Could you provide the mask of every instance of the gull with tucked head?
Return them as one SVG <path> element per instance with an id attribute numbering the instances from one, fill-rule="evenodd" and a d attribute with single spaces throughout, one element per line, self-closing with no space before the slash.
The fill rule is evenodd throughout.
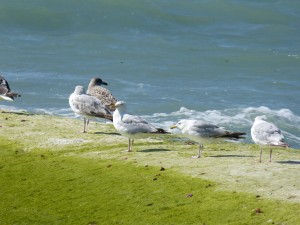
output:
<path id="1" fill-rule="evenodd" d="M 87 118 L 92 118 L 94 117 L 107 119 L 111 121 L 112 121 L 112 114 L 109 109 L 104 106 L 100 100 L 93 96 L 92 96 L 85 94 L 85 90 L 84 90 L 83 86 L 76 86 L 75 89 L 74 93 L 71 94 L 69 98 L 69 104 L 72 110 L 77 114 L 84 117 L 84 128 L 83 132 L 85 133 L 87 132 L 87 128 L 89 121 Z"/>
<path id="2" fill-rule="evenodd" d="M 152 125 L 145 120 L 138 116 L 126 113 L 127 109 L 126 104 L 124 101 L 118 101 L 115 105 L 116 109 L 113 114 L 113 124 L 116 130 L 122 135 L 126 137 L 128 137 L 128 151 L 131 152 L 134 139 L 143 138 L 149 137 L 150 134 L 159 134 L 168 133 L 161 128 L 157 128 Z"/>
<path id="3" fill-rule="evenodd" d="M 273 161 L 272 160 L 272 146 L 275 147 L 275 146 L 284 147 L 289 147 L 287 146 L 289 145 L 284 142 L 284 137 L 281 132 L 281 131 L 277 126 L 272 123 L 265 121 L 266 117 L 267 116 L 256 116 L 255 120 L 251 129 L 251 136 L 253 140 L 256 144 L 260 146 L 260 157 L 259 162 L 261 162 L 262 156 L 262 146 L 271 146 L 270 151 L 270 157 L 269 162 Z"/>
<path id="4" fill-rule="evenodd" d="M 231 139 L 236 140 L 244 137 L 241 137 L 247 133 L 236 132 L 232 132 L 225 129 L 201 120 L 183 119 L 173 126 L 169 127 L 172 129 L 177 128 L 181 130 L 181 134 L 185 137 L 189 139 L 198 143 L 199 143 L 199 151 L 197 156 L 193 156 L 193 158 L 201 158 L 201 154 L 203 149 L 203 144 L 208 143 L 229 139 Z"/>

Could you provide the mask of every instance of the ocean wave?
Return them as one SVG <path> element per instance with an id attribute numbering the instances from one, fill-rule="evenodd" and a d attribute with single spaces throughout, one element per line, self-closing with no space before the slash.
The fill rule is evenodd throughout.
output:
<path id="1" fill-rule="evenodd" d="M 4 111 L 17 112 L 28 112 L 26 111 L 28 110 L 24 109 L 18 107 L 5 105 L 0 105 L 0 109 Z"/>
<path id="2" fill-rule="evenodd" d="M 163 33 L 166 29 L 173 29 L 177 32 L 186 32 L 185 28 L 197 26 L 212 25 L 219 20 L 237 20 L 236 16 L 233 12 L 241 12 L 239 15 L 239 21 L 245 21 L 246 27 L 242 22 L 241 29 L 236 29 L 236 26 L 229 27 L 225 27 L 226 30 L 236 31 L 246 29 L 251 31 L 260 28 L 257 24 L 263 23 L 268 24 L 274 21 L 277 23 L 287 23 L 290 21 L 287 15 L 297 17 L 297 14 L 286 10 L 285 13 L 280 14 L 270 7 L 271 3 L 262 5 L 246 1 L 240 1 L 234 4 L 221 2 L 197 1 L 188 2 L 176 1 L 169 2 L 167 1 L 133 1 L 125 2 L 120 0 L 108 1 L 91 1 L 87 2 L 83 0 L 66 0 L 63 2 L 56 0 L 46 0 L 38 2 L 34 0 L 27 0 L 27 2 L 16 4 L 12 1 L 7 1 L 1 4 L 0 11 L 0 24 L 4 24 L 8 27 L 20 27 L 33 30 L 70 30 L 85 29 L 104 31 L 118 30 L 116 28 L 126 29 L 130 31 L 139 32 L 147 29 L 156 30 Z M 225 29 L 215 28 L 214 32 L 223 32 Z M 277 3 L 281 10 L 285 9 L 282 5 L 287 5 Z M 177 29 L 179 25 L 181 29 Z"/>
<path id="3" fill-rule="evenodd" d="M 203 112 L 189 109 L 182 107 L 177 111 L 173 112 L 169 114 L 165 113 L 156 113 L 151 117 L 170 117 L 172 118 L 177 117 L 180 119 L 184 118 L 191 119 L 200 119 L 209 122 L 214 122 L 220 124 L 243 124 L 247 125 L 253 122 L 256 116 L 263 115 L 267 116 L 269 119 L 273 120 L 279 118 L 282 120 L 288 121 L 294 124 L 300 124 L 300 117 L 296 115 L 289 109 L 285 109 L 273 110 L 269 108 L 264 106 L 258 107 L 252 107 L 231 109 L 217 110 L 208 110 Z"/>
<path id="4" fill-rule="evenodd" d="M 55 115 L 68 117 L 72 118 L 76 117 L 76 116 L 72 110 L 70 109 L 72 108 L 50 108 L 46 109 L 42 108 L 34 108 L 36 109 L 32 109 L 31 111 L 38 114 L 42 114 Z"/>
<path id="5" fill-rule="evenodd" d="M 0 24 L 5 24 L 7 27 L 12 26 L 18 28 L 22 28 L 44 30 L 49 29 L 53 30 L 62 29 L 67 27 L 71 25 L 69 19 L 68 14 L 56 9 L 51 9 L 45 5 L 37 5 L 32 2 L 28 4 L 23 4 L 25 5 L 20 4 L 14 5 L 16 4 L 9 4 L 9 3 L 1 5 L 0 11 L 1 15 L 0 20 Z"/>

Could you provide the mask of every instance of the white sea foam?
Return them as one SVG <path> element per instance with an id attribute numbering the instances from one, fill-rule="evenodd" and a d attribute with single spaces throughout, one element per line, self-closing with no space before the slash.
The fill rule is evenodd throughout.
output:
<path id="1" fill-rule="evenodd" d="M 197 119 L 206 121 L 236 131 L 242 131 L 247 133 L 246 142 L 252 142 L 250 135 L 250 130 L 253 123 L 255 117 L 261 115 L 265 115 L 269 121 L 274 123 L 281 128 L 285 137 L 287 141 L 292 147 L 296 148 L 300 148 L 300 132 L 299 128 L 300 124 L 300 117 L 294 114 L 291 110 L 287 109 L 282 109 L 274 110 L 264 106 L 259 107 L 253 107 L 230 109 L 220 110 L 216 110 L 198 111 L 189 109 L 182 107 L 177 111 L 172 112 L 168 114 L 166 113 L 156 113 L 151 116 L 146 116 L 151 122 L 166 129 L 181 119 Z"/>
<path id="2" fill-rule="evenodd" d="M 232 109 L 218 110 L 209 110 L 201 112 L 201 111 L 192 110 L 182 107 L 177 111 L 173 112 L 169 114 L 165 113 L 156 113 L 148 117 L 160 117 L 165 119 L 166 117 L 173 118 L 179 117 L 178 119 L 184 118 L 193 119 L 199 119 L 218 124 L 230 124 L 245 125 L 252 124 L 256 116 L 262 115 L 266 115 L 270 119 L 274 119 L 278 118 L 287 122 L 292 122 L 295 126 L 295 123 L 299 125 L 300 123 L 300 117 L 296 115 L 289 109 L 285 109 L 273 110 L 267 107 L 262 106 L 260 107 L 253 107 Z"/>

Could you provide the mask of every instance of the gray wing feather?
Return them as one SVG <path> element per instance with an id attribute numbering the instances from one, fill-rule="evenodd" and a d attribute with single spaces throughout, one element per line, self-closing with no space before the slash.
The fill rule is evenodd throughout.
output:
<path id="1" fill-rule="evenodd" d="M 98 115 L 100 116 L 104 114 L 111 114 L 111 112 L 96 98 L 92 96 L 84 95 L 78 95 L 73 98 L 73 101 L 74 105 L 81 113 L 92 116 L 96 116 Z"/>
<path id="2" fill-rule="evenodd" d="M 279 128 L 273 124 L 266 122 L 262 122 L 264 123 L 259 123 L 259 126 L 255 126 L 254 129 L 254 136 L 258 139 L 265 142 L 278 141 L 283 141 L 283 136 Z"/>
<path id="3" fill-rule="evenodd" d="M 226 130 L 222 128 L 215 125 L 198 121 L 190 128 L 191 132 L 195 132 L 196 133 L 201 135 L 199 136 L 206 137 L 218 137 L 226 134 L 227 132 Z"/>
<path id="4" fill-rule="evenodd" d="M 138 116 L 128 114 L 124 114 L 122 118 L 122 122 L 126 125 L 129 132 L 134 133 L 147 133 L 156 132 L 157 130 L 156 128 L 145 120 Z"/>
<path id="5" fill-rule="evenodd" d="M 12 93 L 10 87 L 8 83 L 5 79 L 4 77 L 0 76 L 0 95 L 3 95 L 8 97 L 12 99 L 14 99 L 14 97 L 21 97 L 21 95 L 17 93 L 13 92 Z"/>

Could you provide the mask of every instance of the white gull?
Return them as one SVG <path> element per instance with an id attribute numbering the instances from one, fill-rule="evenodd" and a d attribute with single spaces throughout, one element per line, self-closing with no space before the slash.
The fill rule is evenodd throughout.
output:
<path id="1" fill-rule="evenodd" d="M 128 137 L 128 152 L 132 151 L 132 147 L 134 140 L 134 139 L 143 138 L 149 137 L 149 134 L 157 134 L 168 133 L 161 128 L 157 128 L 152 125 L 145 120 L 138 116 L 126 113 L 126 103 L 123 101 L 118 101 L 115 105 L 116 109 L 113 114 L 113 124 L 116 130 L 122 135 L 126 137 Z"/>
<path id="2" fill-rule="evenodd" d="M 198 143 L 199 145 L 199 149 L 198 154 L 197 156 L 193 156 L 193 158 L 201 158 L 201 154 L 203 149 L 203 144 L 208 143 L 214 142 L 226 139 L 237 139 L 244 138 L 241 136 L 246 134 L 245 133 L 237 132 L 232 132 L 225 129 L 201 120 L 183 119 L 173 126 L 169 127 L 172 129 L 177 128 L 181 130 L 181 134 L 185 137 L 189 139 Z"/>
<path id="3" fill-rule="evenodd" d="M 112 121 L 112 114 L 109 109 L 104 106 L 100 100 L 93 96 L 92 96 L 85 94 L 85 90 L 84 90 L 83 86 L 76 86 L 75 89 L 74 93 L 71 94 L 69 98 L 69 104 L 72 110 L 77 114 L 84 117 L 84 128 L 83 132 L 86 133 L 87 131 L 87 127 L 89 122 L 90 121 L 86 119 L 94 117 L 107 119 Z"/>
<path id="4" fill-rule="evenodd" d="M 256 116 L 255 120 L 251 129 L 251 135 L 252 139 L 256 144 L 260 146 L 260 157 L 259 162 L 261 162 L 262 156 L 262 146 L 271 146 L 270 153 L 270 163 L 272 160 L 272 146 L 289 147 L 287 146 L 289 145 L 284 142 L 284 137 L 281 132 L 281 131 L 277 126 L 272 123 L 268 122 L 265 121 L 266 117 L 264 116 Z"/>

